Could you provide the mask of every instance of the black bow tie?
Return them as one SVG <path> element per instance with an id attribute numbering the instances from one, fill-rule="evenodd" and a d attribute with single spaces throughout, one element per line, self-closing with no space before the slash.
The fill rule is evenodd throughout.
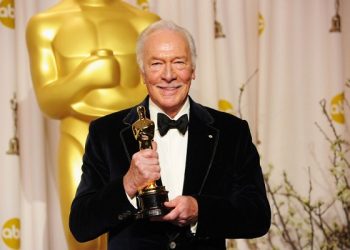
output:
<path id="1" fill-rule="evenodd" d="M 175 120 L 170 119 L 169 117 L 162 113 L 158 113 L 157 116 L 157 122 L 160 135 L 163 136 L 167 133 L 169 129 L 175 128 L 179 130 L 182 134 L 185 134 L 187 129 L 188 123 L 188 118 L 187 114 L 182 115 L 179 119 Z"/>

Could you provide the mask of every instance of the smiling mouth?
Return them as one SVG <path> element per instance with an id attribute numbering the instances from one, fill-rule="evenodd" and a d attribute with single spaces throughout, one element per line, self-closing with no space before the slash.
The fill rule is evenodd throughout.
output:
<path id="1" fill-rule="evenodd" d="M 181 87 L 181 86 L 170 87 L 166 86 L 164 86 L 166 87 L 160 86 L 157 87 L 163 90 L 170 90 L 168 91 L 173 90 L 175 90 Z"/>
<path id="2" fill-rule="evenodd" d="M 166 85 L 162 84 L 158 84 L 157 87 L 163 90 L 174 90 L 182 87 L 182 84 L 168 84 Z"/>
<path id="3" fill-rule="evenodd" d="M 177 86 L 157 86 L 163 96 L 172 96 L 177 94 L 177 90 L 182 87 L 181 86 L 181 85 Z"/>

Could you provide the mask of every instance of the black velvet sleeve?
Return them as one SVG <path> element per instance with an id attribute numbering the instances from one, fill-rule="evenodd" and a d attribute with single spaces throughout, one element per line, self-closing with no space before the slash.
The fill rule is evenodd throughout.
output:
<path id="1" fill-rule="evenodd" d="M 126 195 L 123 185 L 122 174 L 111 179 L 110 166 L 112 163 L 117 169 L 119 163 L 109 158 L 108 152 L 111 151 L 111 147 L 108 145 L 109 141 L 103 128 L 96 126 L 92 123 L 89 129 L 89 134 L 87 138 L 83 159 L 81 180 L 78 187 L 76 195 L 72 203 L 69 220 L 70 229 L 75 238 L 81 242 L 91 240 L 109 231 L 110 228 L 123 227 L 126 222 L 119 220 L 118 215 L 135 209 L 130 203 Z M 117 154 L 120 149 L 115 148 Z M 119 138 L 110 138 L 115 141 Z"/>

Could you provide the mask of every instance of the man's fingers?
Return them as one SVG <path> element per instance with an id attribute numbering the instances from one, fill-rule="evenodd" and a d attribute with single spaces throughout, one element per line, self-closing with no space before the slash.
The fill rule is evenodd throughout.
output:
<path id="1" fill-rule="evenodd" d="M 172 221 L 176 220 L 179 216 L 179 211 L 175 208 L 176 209 L 172 209 L 169 213 L 162 217 L 164 218 L 161 218 L 165 221 Z"/>
<path id="2" fill-rule="evenodd" d="M 168 214 L 163 217 L 164 222 L 165 221 L 169 221 L 174 224 L 180 226 L 188 225 L 197 221 L 198 213 L 198 206 L 197 202 L 193 197 L 189 196 L 179 196 L 174 199 L 164 203 L 165 206 L 172 209 Z"/>
<path id="3" fill-rule="evenodd" d="M 157 151 L 152 149 L 144 149 L 135 154 L 139 154 L 139 156 L 141 156 L 145 158 L 157 158 L 159 157 Z"/>
<path id="4" fill-rule="evenodd" d="M 173 201 L 175 200 L 171 200 L 171 201 L 164 202 L 164 205 L 168 208 L 172 208 L 176 207 L 176 202 Z"/>

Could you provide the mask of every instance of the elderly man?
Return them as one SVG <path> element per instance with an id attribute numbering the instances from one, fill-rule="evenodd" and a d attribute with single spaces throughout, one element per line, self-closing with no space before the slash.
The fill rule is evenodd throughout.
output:
<path id="1" fill-rule="evenodd" d="M 153 148 L 140 150 L 133 134 L 132 125 L 138 118 L 136 107 L 115 113 L 98 119 L 91 123 L 85 149 L 82 168 L 83 172 L 76 196 L 72 204 L 70 218 L 70 227 L 73 234 L 79 241 L 88 241 L 104 233 L 109 232 L 108 246 L 110 250 L 121 249 L 153 249 L 225 249 L 225 238 L 252 238 L 264 235 L 270 227 L 270 209 L 266 194 L 258 153 L 252 141 L 247 123 L 229 114 L 217 111 L 194 102 L 188 95 L 191 83 L 195 76 L 196 49 L 192 37 L 188 31 L 169 21 L 160 21 L 151 25 L 140 35 L 137 45 L 137 59 L 143 79 L 149 94 L 141 104 L 146 108 L 146 112 L 155 125 Z M 149 183 L 160 179 L 169 192 L 169 200 L 163 204 L 170 211 L 166 214 L 153 218 L 137 219 L 120 216 L 137 212 L 135 198 L 139 191 L 146 187 Z M 170 120 L 184 119 L 186 124 L 181 129 L 171 128 L 167 131 L 162 129 L 163 125 L 158 123 L 169 118 Z"/>

